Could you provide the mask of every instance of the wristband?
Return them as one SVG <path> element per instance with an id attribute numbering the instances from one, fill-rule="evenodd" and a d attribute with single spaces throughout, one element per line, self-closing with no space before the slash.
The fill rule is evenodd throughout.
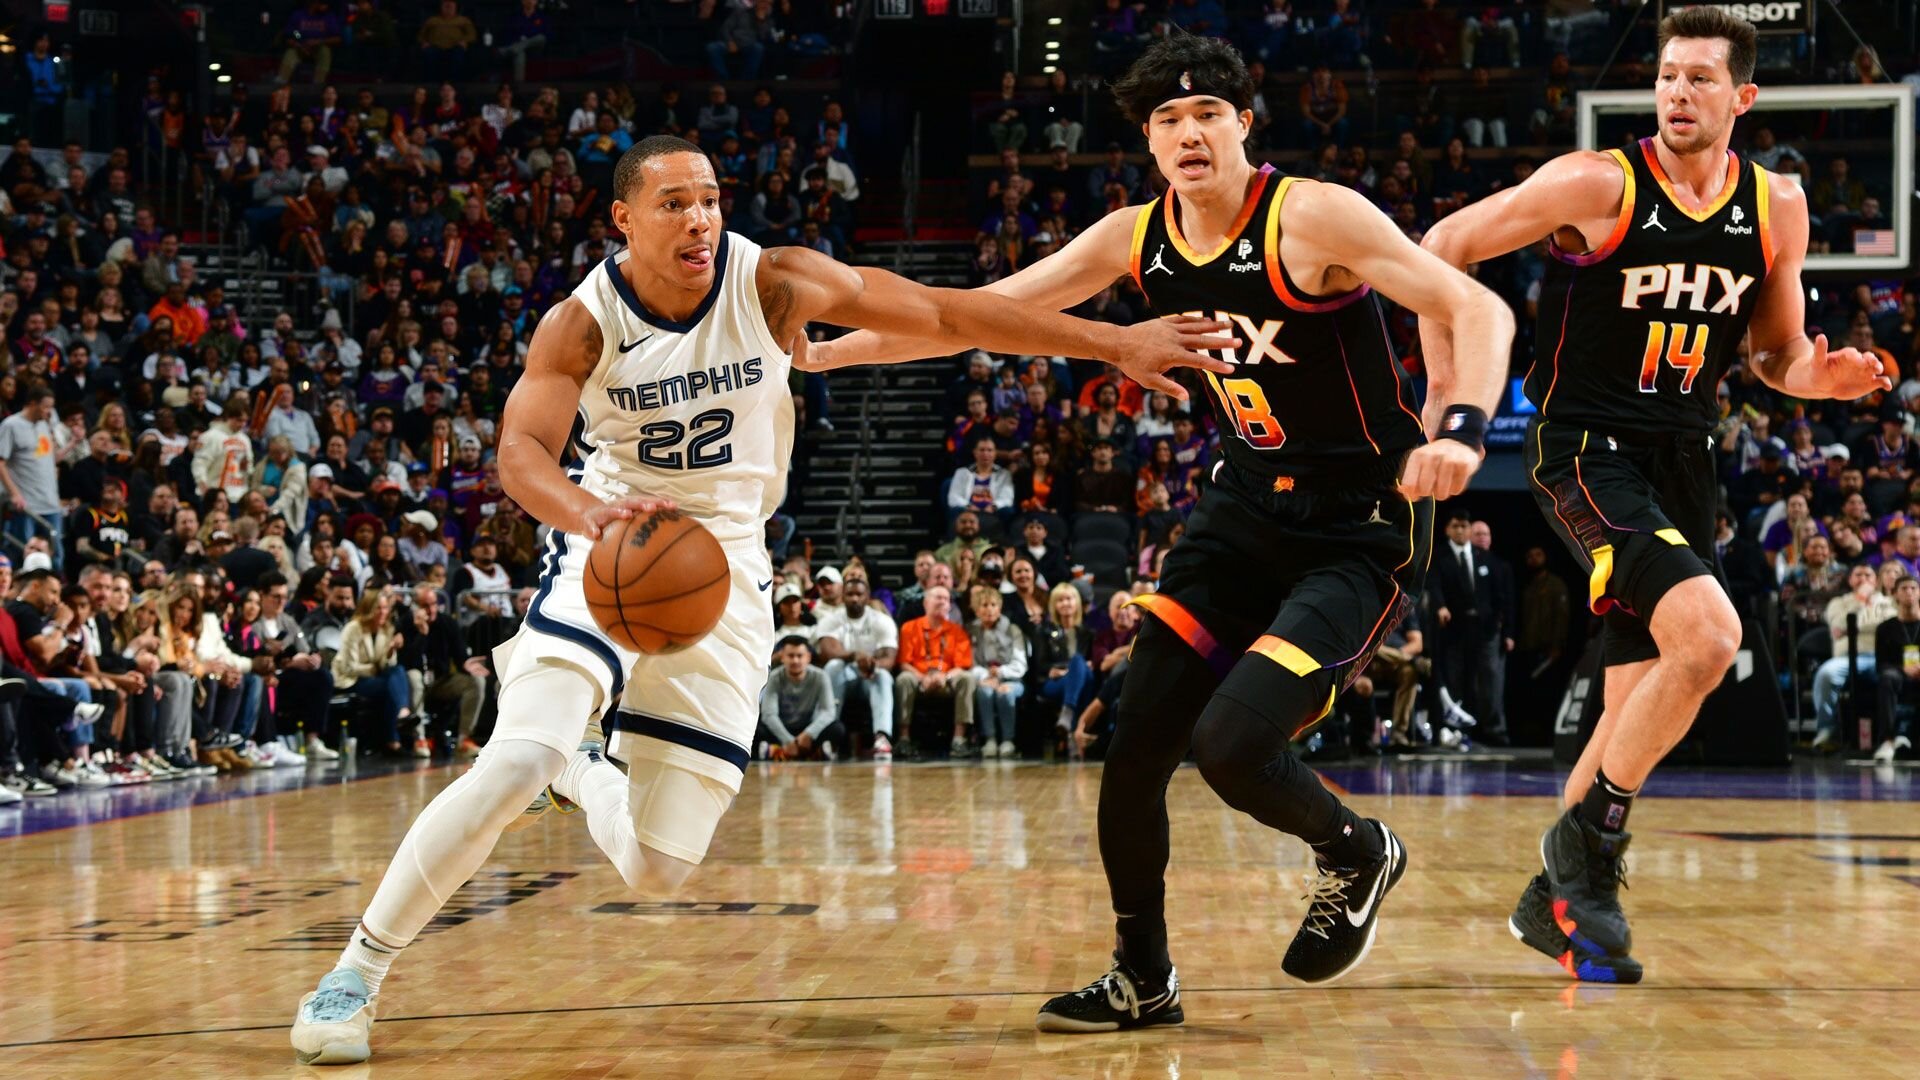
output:
<path id="1" fill-rule="evenodd" d="M 1478 407 L 1457 404 L 1448 406 L 1444 413 L 1437 438 L 1455 440 L 1466 444 L 1479 451 L 1484 451 L 1484 441 L 1488 428 L 1488 419 L 1486 413 Z"/>

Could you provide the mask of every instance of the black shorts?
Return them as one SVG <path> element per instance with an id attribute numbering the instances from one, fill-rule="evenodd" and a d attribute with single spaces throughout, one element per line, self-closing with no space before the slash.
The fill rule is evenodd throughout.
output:
<path id="1" fill-rule="evenodd" d="M 1395 490 L 1395 469 L 1384 465 L 1366 474 L 1301 482 L 1280 481 L 1291 489 L 1277 492 L 1275 482 L 1222 466 L 1189 519 L 1185 536 L 1166 558 L 1159 590 L 1136 601 L 1181 635 L 1222 677 L 1245 653 L 1258 652 L 1299 676 L 1330 670 L 1336 687 L 1344 687 L 1365 667 L 1375 649 L 1406 614 L 1423 586 L 1431 544 L 1433 509 L 1431 500 L 1408 501 Z"/>
<path id="2" fill-rule="evenodd" d="M 1589 575 L 1589 608 L 1604 618 L 1603 663 L 1615 665 L 1657 658 L 1658 650 L 1645 621 L 1659 600 L 1680 582 L 1702 575 L 1718 576 L 1714 540 L 1718 491 L 1710 439 L 1704 435 L 1621 437 L 1536 418 L 1529 430 L 1524 453 L 1534 495 L 1548 522 Z"/>

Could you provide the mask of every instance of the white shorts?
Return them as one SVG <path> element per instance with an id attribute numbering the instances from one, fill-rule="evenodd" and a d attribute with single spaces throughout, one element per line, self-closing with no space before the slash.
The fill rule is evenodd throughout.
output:
<path id="1" fill-rule="evenodd" d="M 581 577 L 592 543 L 581 535 L 553 532 L 548 539 L 538 590 L 519 633 L 495 650 L 494 658 L 503 691 L 517 678 L 543 663 L 557 663 L 579 670 L 598 687 L 602 721 L 610 737 L 609 755 L 624 761 L 654 760 L 720 781 L 731 793 L 739 790 L 758 722 L 759 698 L 770 664 L 775 629 L 768 590 L 774 573 L 763 541 L 757 536 L 721 545 L 731 567 L 731 595 L 720 623 L 700 641 L 670 654 L 638 654 L 617 645 L 600 630 L 585 604 Z M 569 755 L 578 747 L 589 716 L 561 715 L 565 711 L 516 706 L 501 715 L 494 738 L 527 738 Z"/>

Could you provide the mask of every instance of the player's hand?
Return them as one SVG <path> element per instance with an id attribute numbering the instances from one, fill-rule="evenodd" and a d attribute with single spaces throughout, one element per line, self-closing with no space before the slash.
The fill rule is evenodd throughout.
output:
<path id="1" fill-rule="evenodd" d="M 833 366 L 831 342 L 810 342 L 804 324 L 795 334 L 789 346 L 792 368 L 805 372 L 818 372 L 828 370 Z"/>
<path id="2" fill-rule="evenodd" d="M 598 540 L 603 530 L 613 523 L 660 510 L 675 510 L 677 505 L 671 500 L 665 499 L 631 496 L 594 506 L 582 513 L 580 532 L 591 540 Z"/>
<path id="3" fill-rule="evenodd" d="M 1180 401 L 1187 401 L 1187 391 L 1164 373 L 1174 368 L 1196 368 L 1225 374 L 1234 371 L 1233 367 L 1220 358 L 1206 354 L 1203 350 L 1235 348 L 1239 340 L 1229 332 L 1229 323 L 1195 316 L 1180 315 L 1144 321 L 1121 329 L 1117 355 L 1107 358 L 1109 363 L 1148 390 L 1159 390 Z"/>
<path id="4" fill-rule="evenodd" d="M 1485 454 L 1455 439 L 1437 439 L 1411 451 L 1403 463 L 1399 485 L 1400 493 L 1410 499 L 1431 497 L 1437 500 L 1452 498 L 1465 490 L 1469 480 L 1480 464 Z"/>
<path id="5" fill-rule="evenodd" d="M 1817 334 L 1813 341 L 1813 363 L 1830 397 L 1837 400 L 1852 400 L 1877 390 L 1892 390 L 1891 380 L 1884 372 L 1884 364 L 1875 356 L 1849 346 L 1829 353 L 1825 334 Z"/>

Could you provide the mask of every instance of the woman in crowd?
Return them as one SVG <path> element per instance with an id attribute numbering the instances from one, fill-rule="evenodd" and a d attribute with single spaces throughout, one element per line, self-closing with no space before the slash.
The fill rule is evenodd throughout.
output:
<path id="1" fill-rule="evenodd" d="M 1076 725 L 1080 709 L 1086 704 L 1094 688 L 1092 667 L 1089 660 L 1094 636 L 1084 627 L 1082 599 L 1078 589 L 1069 582 L 1054 586 L 1048 597 L 1049 620 L 1028 637 L 1034 643 L 1030 667 L 1038 701 L 1059 708 L 1055 723 L 1056 739 L 1063 743 Z"/>
<path id="2" fill-rule="evenodd" d="M 1021 630 L 1030 644 L 1036 642 L 1041 628 L 1047 623 L 1048 613 L 1047 593 L 1040 583 L 1037 566 L 1031 558 L 1020 553 L 1008 564 L 1007 579 L 1013 589 L 1007 596 L 1005 614 Z"/>
<path id="3" fill-rule="evenodd" d="M 1027 670 L 1027 641 L 1021 630 L 1003 616 L 1003 597 L 997 588 L 984 584 L 973 588 L 968 602 L 974 616 L 967 628 L 974 656 L 975 700 L 974 714 L 981 740 L 980 754 L 985 758 L 1013 758 L 1016 752 L 1014 740 L 1017 703 L 1025 688 L 1024 678 Z"/>
<path id="4" fill-rule="evenodd" d="M 242 702 L 244 660 L 231 652 L 220 634 L 207 632 L 200 589 L 189 583 L 180 583 L 168 590 L 164 602 L 165 617 L 160 624 L 160 657 L 163 672 L 180 673 L 186 680 L 161 680 L 163 712 L 171 718 L 164 726 L 176 730 L 181 712 L 186 712 L 198 750 L 198 763 L 226 772 L 251 768 L 251 763 L 233 753 L 233 727 Z"/>
<path id="5" fill-rule="evenodd" d="M 331 668 L 336 685 L 367 701 L 374 709 L 379 725 L 378 734 L 390 756 L 408 756 L 400 738 L 400 725 L 412 718 L 410 683 L 398 660 L 402 639 L 391 621 L 392 602 L 386 590 L 369 588 L 362 594 L 354 615 L 345 628 Z"/>
<path id="6" fill-rule="evenodd" d="M 401 557 L 399 542 L 392 535 L 383 533 L 376 538 L 368 562 L 371 579 L 398 586 L 411 586 L 417 579 L 416 570 L 410 561 Z"/>
<path id="7" fill-rule="evenodd" d="M 1029 451 L 1029 463 L 1014 473 L 1016 506 L 1023 512 L 1048 512 L 1064 517 L 1072 505 L 1071 477 L 1056 463 L 1054 447 L 1047 442 L 1035 441 Z"/>

